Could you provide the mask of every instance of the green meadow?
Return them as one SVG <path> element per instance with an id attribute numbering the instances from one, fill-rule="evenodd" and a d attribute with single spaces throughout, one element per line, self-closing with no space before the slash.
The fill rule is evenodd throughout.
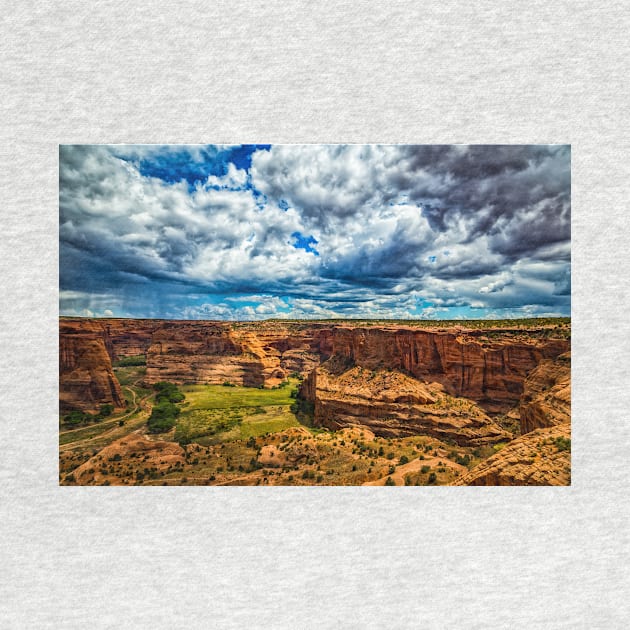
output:
<path id="1" fill-rule="evenodd" d="M 264 389 L 218 385 L 187 385 L 179 387 L 185 396 L 185 400 L 181 405 L 181 413 L 177 420 L 175 439 L 181 442 L 194 441 L 205 445 L 259 436 L 300 425 L 289 408 L 294 401 L 291 394 L 299 382 L 292 378 L 285 386 L 275 389 Z"/>

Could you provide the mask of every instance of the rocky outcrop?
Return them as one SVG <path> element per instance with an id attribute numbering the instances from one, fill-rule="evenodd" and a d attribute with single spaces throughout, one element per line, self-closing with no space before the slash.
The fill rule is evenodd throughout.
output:
<path id="1" fill-rule="evenodd" d="M 453 485 L 485 486 L 550 485 L 558 486 L 571 485 L 570 424 L 563 424 L 553 427 L 535 430 L 515 439 L 496 454 L 476 466 L 473 470 L 456 480 Z"/>
<path id="2" fill-rule="evenodd" d="M 151 383 L 163 380 L 179 383 L 204 383 L 219 384 L 227 381 L 236 385 L 255 387 L 270 387 L 278 384 L 293 372 L 306 374 L 318 364 L 328 349 L 329 330 L 313 327 L 260 324 L 241 324 L 235 325 L 222 322 L 167 322 L 154 332 L 151 344 L 147 351 L 147 363 L 146 382 Z"/>
<path id="3" fill-rule="evenodd" d="M 152 439 L 134 432 L 105 447 L 96 455 L 85 462 L 73 471 L 74 482 L 80 485 L 101 485 L 105 482 L 113 484 L 120 483 L 128 468 L 133 462 L 138 470 L 164 471 L 173 466 L 183 466 L 186 460 L 185 452 L 178 443 Z"/>
<path id="4" fill-rule="evenodd" d="M 550 427 L 570 422 L 571 406 L 571 368 L 570 353 L 564 353 L 555 360 L 544 360 L 530 372 L 525 381 L 523 394 L 520 401 L 520 426 L 522 435 L 528 433 L 536 429 Z"/>
<path id="5" fill-rule="evenodd" d="M 162 320 L 110 319 L 60 318 L 60 325 L 61 335 L 70 334 L 89 333 L 102 337 L 108 353 L 112 362 L 125 357 L 143 355 L 151 344 L 153 333 L 166 323 Z"/>
<path id="6" fill-rule="evenodd" d="M 64 414 L 74 410 L 96 412 L 102 404 L 108 403 L 119 409 L 125 405 L 120 386 L 114 374 L 109 356 L 102 336 L 95 333 L 68 334 L 63 329 L 60 338 L 60 361 L 59 370 L 60 392 L 60 413 Z"/>
<path id="7" fill-rule="evenodd" d="M 257 456 L 257 463 L 264 467 L 274 467 L 297 466 L 301 464 L 316 462 L 318 458 L 318 451 L 316 445 L 316 441 L 307 429 L 300 427 L 294 427 L 279 433 L 280 443 L 276 445 L 266 445 L 261 447 Z"/>
<path id="8" fill-rule="evenodd" d="M 340 326 L 333 329 L 332 342 L 332 354 L 350 365 L 357 365 L 370 370 L 388 368 L 403 371 L 420 380 L 441 383 L 449 394 L 473 399 L 489 412 L 505 412 L 519 401 L 526 375 L 544 359 L 553 359 L 569 349 L 569 341 L 562 339 L 545 339 L 520 331 L 495 329 L 491 331 L 451 330 L 423 330 L 415 328 L 359 327 Z"/>
<path id="9" fill-rule="evenodd" d="M 477 445 L 509 439 L 511 435 L 502 430 L 484 411 L 471 401 L 450 396 L 444 392 L 443 386 L 437 383 L 427 384 L 396 371 L 378 370 L 369 371 L 357 366 L 344 371 L 339 371 L 339 364 L 332 360 L 312 372 L 301 387 L 301 396 L 312 404 L 315 425 L 337 430 L 351 426 L 365 427 L 377 435 L 387 437 L 403 437 L 422 434 L 464 445 Z"/>
<path id="10" fill-rule="evenodd" d="M 364 417 L 383 434 L 405 435 L 414 430 L 434 431 L 434 435 L 460 435 L 461 439 L 501 439 L 482 414 L 504 413 L 520 402 L 526 375 L 544 361 L 552 361 L 571 347 L 568 339 L 550 337 L 550 329 L 482 328 L 452 327 L 442 329 L 385 325 L 334 325 L 329 322 L 230 322 L 61 318 L 60 345 L 62 350 L 60 399 L 64 408 L 94 409 L 99 402 L 121 403 L 122 399 L 109 359 L 144 354 L 146 358 L 146 382 L 206 383 L 272 387 L 294 372 L 312 376 L 313 390 L 307 382 L 304 387 L 305 397 L 316 405 L 318 421 L 329 426 L 344 426 Z M 394 372 L 405 379 L 391 382 L 389 394 L 383 390 L 363 392 L 353 390 L 343 372 L 354 367 L 381 373 Z M 468 417 L 472 433 L 464 438 L 464 413 L 434 413 L 446 396 L 473 400 L 480 408 Z M 549 409 L 533 405 L 534 384 L 522 402 L 526 426 L 540 426 Z M 93 342 L 83 359 L 76 340 L 82 336 Z M 443 390 L 437 400 L 426 384 L 440 384 Z M 485 435 L 475 423 L 480 423 L 490 432 Z M 396 387 L 407 393 L 395 396 Z M 429 407 L 419 412 L 413 405 Z M 77 357 L 69 358 L 73 351 L 76 346 Z M 410 417 L 405 421 L 405 404 Z M 329 362 L 320 372 L 321 362 Z M 100 354 L 105 347 L 107 358 Z"/>

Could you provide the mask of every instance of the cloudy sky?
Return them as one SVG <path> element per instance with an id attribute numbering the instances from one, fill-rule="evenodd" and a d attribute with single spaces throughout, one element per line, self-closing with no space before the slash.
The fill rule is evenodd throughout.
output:
<path id="1" fill-rule="evenodd" d="M 322 318 L 332 317 L 457 319 L 570 315 L 570 147 L 561 145 L 248 145 L 236 146 L 194 145 L 64 145 L 60 147 L 60 313 L 64 315 L 209 319 Z"/>

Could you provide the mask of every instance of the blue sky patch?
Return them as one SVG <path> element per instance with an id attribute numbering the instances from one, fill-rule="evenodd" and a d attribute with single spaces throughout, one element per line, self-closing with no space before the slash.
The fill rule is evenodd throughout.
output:
<path id="1" fill-rule="evenodd" d="M 152 153 L 137 160 L 138 171 L 145 177 L 154 177 L 171 184 L 186 180 L 191 190 L 198 181 L 202 183 L 210 176 L 223 177 L 227 172 L 229 163 L 233 163 L 238 169 L 247 170 L 251 167 L 251 158 L 253 153 L 258 150 L 268 150 L 271 145 L 239 145 L 217 150 L 215 146 L 199 147 L 176 146 Z M 123 159 L 130 161 L 128 157 L 119 155 Z"/>
<path id="2" fill-rule="evenodd" d="M 304 250 L 317 256 L 319 256 L 319 252 L 311 245 L 317 245 L 318 241 L 311 235 L 307 237 L 303 235 L 299 232 L 295 232 L 291 235 L 295 240 L 292 246 L 297 249 L 300 248 Z"/>

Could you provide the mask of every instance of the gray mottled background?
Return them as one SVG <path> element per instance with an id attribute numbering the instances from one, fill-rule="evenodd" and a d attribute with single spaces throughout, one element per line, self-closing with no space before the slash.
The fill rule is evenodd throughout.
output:
<path id="1" fill-rule="evenodd" d="M 1 175 L 0 432 L 0 628 L 487 628 L 626 628 L 629 614 L 628 381 L 628 147 L 628 7 L 626 2 L 138 2 L 3 2 L 0 38 Z M 60 488 L 57 484 L 58 143 L 233 142 L 572 143 L 573 200 L 573 486 L 569 488 L 221 488 Z"/>

